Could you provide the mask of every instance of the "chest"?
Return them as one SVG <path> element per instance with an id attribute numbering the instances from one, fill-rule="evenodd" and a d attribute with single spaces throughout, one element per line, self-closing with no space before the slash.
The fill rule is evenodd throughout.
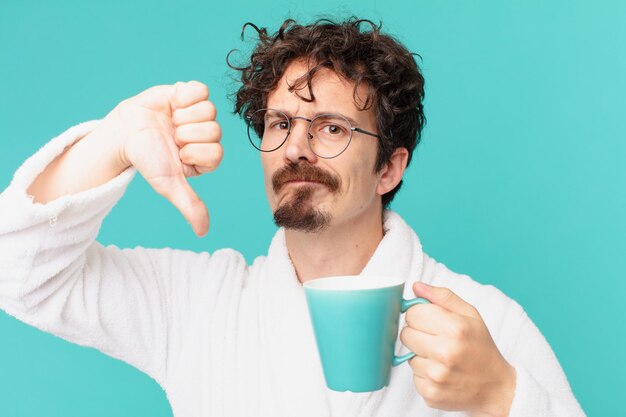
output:
<path id="1" fill-rule="evenodd" d="M 187 340 L 181 342 L 178 354 L 169 359 L 172 363 L 168 387 L 168 396 L 177 417 L 188 415 L 201 416 L 219 416 L 292 415 L 294 409 L 300 410 L 299 415 L 326 415 L 328 410 L 325 384 L 304 295 L 298 291 L 278 292 L 274 288 L 248 283 L 248 285 L 230 291 L 227 297 L 223 295 L 212 302 L 207 300 L 197 302 L 203 303 L 186 334 Z M 176 414 L 176 409 L 183 410 Z"/>

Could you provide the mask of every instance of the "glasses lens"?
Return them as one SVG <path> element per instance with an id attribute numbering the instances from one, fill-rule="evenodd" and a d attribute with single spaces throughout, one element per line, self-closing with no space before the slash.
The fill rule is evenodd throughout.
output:
<path id="1" fill-rule="evenodd" d="M 352 132 L 351 125 L 348 120 L 341 116 L 337 115 L 322 115 L 314 119 L 311 124 L 309 132 L 310 134 L 311 148 L 318 156 L 326 158 L 331 158 L 340 154 L 346 149 L 350 141 Z"/>
<path id="2" fill-rule="evenodd" d="M 262 151 L 267 152 L 275 150 L 280 147 L 287 137 L 289 130 L 289 120 L 285 114 L 279 111 L 270 109 L 260 109 L 251 114 L 248 119 L 248 135 L 251 142 L 254 147 Z"/>

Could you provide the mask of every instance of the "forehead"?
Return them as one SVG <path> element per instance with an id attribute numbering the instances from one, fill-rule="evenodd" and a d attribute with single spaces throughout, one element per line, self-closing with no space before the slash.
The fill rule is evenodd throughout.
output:
<path id="1" fill-rule="evenodd" d="M 297 112 L 301 109 L 312 108 L 317 110 L 337 112 L 357 116 L 361 113 L 371 113 L 371 108 L 366 111 L 361 110 L 367 98 L 369 88 L 364 83 L 360 83 L 355 97 L 354 92 L 355 83 L 341 76 L 329 68 L 321 68 L 313 76 L 311 83 L 314 98 L 313 102 L 307 102 L 311 97 L 306 80 L 296 85 L 297 80 L 308 72 L 309 68 L 305 61 L 299 60 L 289 64 L 275 89 L 268 94 L 267 107 L 276 108 L 290 112 Z"/>

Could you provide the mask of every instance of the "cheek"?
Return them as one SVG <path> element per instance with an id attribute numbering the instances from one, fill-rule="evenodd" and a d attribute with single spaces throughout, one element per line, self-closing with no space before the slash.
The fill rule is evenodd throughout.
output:
<path id="1" fill-rule="evenodd" d="M 376 188 L 377 178 L 373 172 L 373 167 L 370 167 L 368 163 L 363 163 L 363 165 L 355 166 L 351 168 L 348 175 L 344 175 L 343 192 L 354 197 L 355 201 L 361 201 L 376 193 Z"/>
<path id="2" fill-rule="evenodd" d="M 272 193 L 272 176 L 275 171 L 270 167 L 272 166 L 268 158 L 261 157 L 261 164 L 263 172 L 265 188 L 269 198 Z"/>
<path id="3" fill-rule="evenodd" d="M 358 184 L 359 190 L 362 192 L 372 192 L 376 189 L 377 175 L 374 170 L 376 155 L 376 148 L 369 146 L 361 146 L 359 154 L 358 163 L 352 169 L 355 183 Z"/>

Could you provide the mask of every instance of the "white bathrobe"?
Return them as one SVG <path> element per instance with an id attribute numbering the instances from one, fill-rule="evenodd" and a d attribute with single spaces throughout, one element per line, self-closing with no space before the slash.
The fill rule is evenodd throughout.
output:
<path id="1" fill-rule="evenodd" d="M 170 249 L 104 247 L 95 240 L 103 220 L 122 195 L 137 171 L 132 167 L 104 185 L 43 204 L 35 203 L 25 192 L 37 175 L 67 146 L 86 135 L 101 121 L 94 120 L 74 126 L 50 141 L 18 169 L 9 187 L 0 196 L 0 308 L 17 319 L 79 345 L 89 346 L 128 363 L 152 377 L 164 389 L 176 417 L 262 416 L 267 417 L 381 416 L 461 416 L 467 414 L 430 409 L 414 387 L 410 366 L 406 363 L 393 368 L 390 386 L 372 393 L 338 393 L 326 389 L 302 287 L 297 278 L 285 244 L 284 229 L 277 230 L 266 256 L 259 257 L 249 266 L 241 254 L 229 248 L 210 253 Z M 404 298 L 414 298 L 411 284 L 417 280 L 449 289 L 478 309 L 502 355 L 517 369 L 517 381 L 510 417 L 574 417 L 585 416 L 571 391 L 568 381 L 548 343 L 520 306 L 493 286 L 479 284 L 466 275 L 456 274 L 425 254 L 415 232 L 395 212 L 385 211 L 385 235 L 361 275 L 394 275 L 406 279 Z M 396 355 L 408 352 L 398 339 Z"/>

